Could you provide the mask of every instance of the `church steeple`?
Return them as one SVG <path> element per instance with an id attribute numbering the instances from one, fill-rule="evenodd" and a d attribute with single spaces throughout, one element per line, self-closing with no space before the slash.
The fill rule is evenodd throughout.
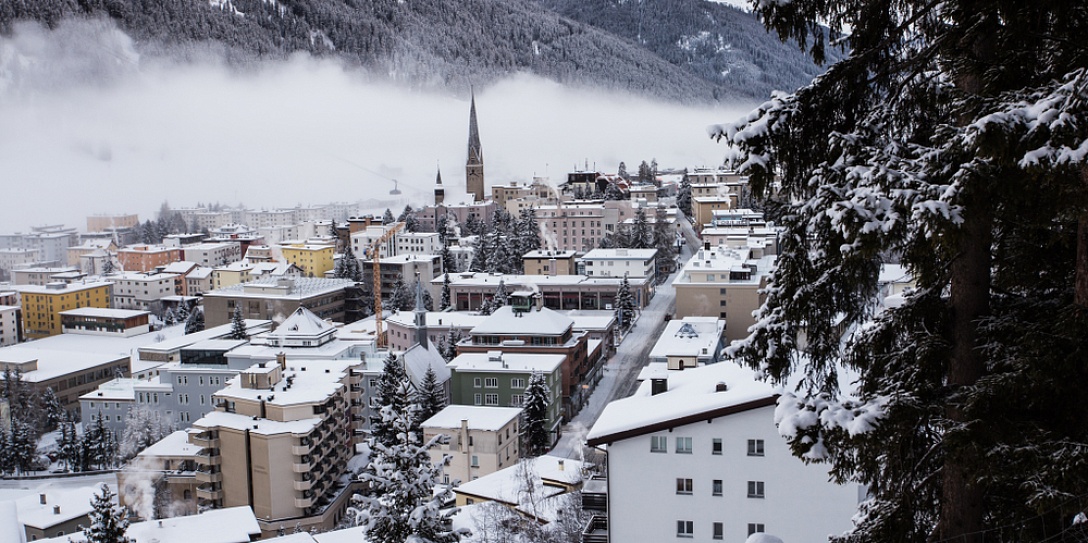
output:
<path id="1" fill-rule="evenodd" d="M 476 201 L 484 201 L 484 179 L 482 146 L 480 142 L 475 103 L 474 92 L 471 99 L 469 125 L 468 154 L 466 165 L 466 192 L 473 195 Z"/>
<path id="2" fill-rule="evenodd" d="M 436 177 L 436 183 L 434 189 L 434 203 L 436 206 L 444 204 L 444 188 L 442 184 L 441 173 L 439 168 Z"/>

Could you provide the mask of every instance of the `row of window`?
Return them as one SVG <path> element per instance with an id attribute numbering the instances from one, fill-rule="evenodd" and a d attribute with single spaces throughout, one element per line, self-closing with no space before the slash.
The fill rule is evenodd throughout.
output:
<path id="1" fill-rule="evenodd" d="M 693 454 L 693 438 L 689 437 L 675 437 L 675 452 L 679 454 Z M 657 453 L 668 453 L 668 436 L 662 435 L 656 436 L 651 436 L 651 445 L 650 452 Z M 747 456 L 764 456 L 765 444 L 764 440 L 760 439 L 749 439 L 747 442 Z M 711 444 L 711 453 L 715 455 L 723 455 L 723 440 L 720 438 L 713 438 Z"/>
<path id="2" fill-rule="evenodd" d="M 765 498 L 765 483 L 762 481 L 747 481 L 747 498 Z M 692 495 L 694 491 L 693 479 L 687 478 L 676 478 L 676 493 L 682 495 Z M 723 496 L 723 480 L 716 479 L 712 481 L 712 496 Z"/>
<path id="3" fill-rule="evenodd" d="M 694 538 L 694 522 L 689 520 L 677 520 L 677 537 L 682 538 Z M 720 540 L 724 538 L 724 523 L 720 522 L 713 522 L 712 527 L 712 538 L 716 540 Z M 747 535 L 750 536 L 755 533 L 762 533 L 766 531 L 763 523 L 747 523 Z"/>
<path id="4" fill-rule="evenodd" d="M 481 385 L 485 388 L 498 388 L 498 378 L 493 378 L 491 377 L 482 379 L 478 377 L 474 379 L 474 387 L 480 389 Z M 510 378 L 510 387 L 516 389 L 524 389 L 526 386 L 526 380 L 522 378 Z"/>

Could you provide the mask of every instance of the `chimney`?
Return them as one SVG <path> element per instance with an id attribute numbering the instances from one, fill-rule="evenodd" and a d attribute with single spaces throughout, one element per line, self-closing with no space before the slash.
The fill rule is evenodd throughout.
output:
<path id="1" fill-rule="evenodd" d="M 41 493 L 40 496 L 40 504 L 44 504 L 43 505 L 47 503 L 47 498 L 45 493 Z"/>
<path id="2" fill-rule="evenodd" d="M 461 419 L 461 431 L 460 442 L 461 452 L 468 453 L 468 443 L 469 439 L 468 432 L 468 419 Z"/>
<path id="3" fill-rule="evenodd" d="M 276 355 L 276 359 L 282 371 L 286 371 L 286 353 L 281 352 Z"/>
<path id="4" fill-rule="evenodd" d="M 728 385 L 724 382 L 718 382 L 715 388 L 715 392 L 724 392 L 728 391 Z"/>
<path id="5" fill-rule="evenodd" d="M 565 471 L 565 462 L 563 459 L 559 459 L 561 460 L 558 460 L 558 470 L 561 471 Z"/>
<path id="6" fill-rule="evenodd" d="M 663 377 L 661 378 L 655 378 L 651 379 L 651 395 L 657 395 L 668 391 L 667 377 Z"/>
<path id="7" fill-rule="evenodd" d="M 60 505 L 54 505 L 53 509 L 54 515 L 60 515 L 61 513 L 61 509 Z"/>
<path id="8" fill-rule="evenodd" d="M 709 241 L 705 241 L 704 244 L 704 249 L 708 251 L 711 249 L 710 243 Z"/>

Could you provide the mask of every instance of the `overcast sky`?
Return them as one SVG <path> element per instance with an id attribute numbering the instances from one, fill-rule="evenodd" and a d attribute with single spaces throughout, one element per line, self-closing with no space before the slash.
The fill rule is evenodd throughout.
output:
<path id="1" fill-rule="evenodd" d="M 0 232 L 23 230 L 32 225 L 63 223 L 83 229 L 88 214 L 136 212 L 147 219 L 164 199 L 176 208 L 215 201 L 261 208 L 387 197 L 394 178 L 406 195 L 417 194 L 416 204 L 426 204 L 439 165 L 449 192 L 463 191 L 469 97 L 397 88 L 373 81 L 334 62 L 298 57 L 286 62 L 269 62 L 238 74 L 215 60 L 175 64 L 139 58 L 127 37 L 106 23 L 64 25 L 53 33 L 25 25 L 0 42 L 0 172 L 5 213 L 0 214 Z M 738 118 L 755 104 L 697 108 L 656 103 L 627 95 L 568 88 L 530 76 L 516 74 L 498 84 L 477 90 L 477 109 L 488 183 L 530 180 L 535 174 L 559 181 L 577 164 L 613 172 L 621 160 L 634 172 L 639 162 L 656 158 L 662 167 L 709 166 L 721 163 L 725 148 L 706 137 L 706 126 Z"/>

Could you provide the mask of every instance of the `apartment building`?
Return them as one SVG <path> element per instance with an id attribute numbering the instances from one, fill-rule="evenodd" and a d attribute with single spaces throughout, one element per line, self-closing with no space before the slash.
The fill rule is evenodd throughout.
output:
<path id="1" fill-rule="evenodd" d="M 55 282 L 42 286 L 27 285 L 14 287 L 20 293 L 23 318 L 23 330 L 27 339 L 36 339 L 60 334 L 62 329 L 61 312 L 85 307 L 110 308 L 112 283 L 108 282 L 65 283 Z"/>
<path id="2" fill-rule="evenodd" d="M 493 407 L 450 405 L 421 424 L 425 443 L 440 435 L 448 437 L 448 441 L 429 450 L 432 463 L 443 465 L 443 483 L 449 484 L 455 481 L 467 482 L 516 464 L 519 459 L 519 423 L 523 410 L 519 407 Z"/>
<path id="3" fill-rule="evenodd" d="M 163 273 L 120 272 L 106 277 L 114 284 L 112 292 L 112 307 L 119 309 L 144 310 L 157 314 L 161 314 L 163 310 L 163 298 L 181 294 L 181 284 L 183 277 L 177 274 Z"/>
<path id="4" fill-rule="evenodd" d="M 350 367 L 358 361 L 329 361 L 307 368 L 283 358 L 275 363 L 262 362 L 243 371 L 214 396 L 216 409 L 195 422 L 189 433 L 189 442 L 203 448 L 197 455 L 197 499 L 201 505 L 219 508 L 250 505 L 261 525 L 262 532 L 273 533 L 284 525 L 327 530 L 336 525 L 345 510 L 354 486 L 337 484 L 347 470 L 347 462 L 354 453 L 353 432 L 349 426 Z"/>
<path id="5" fill-rule="evenodd" d="M 0 370 L 7 368 L 20 371 L 24 382 L 28 383 L 35 392 L 41 394 L 48 388 L 53 390 L 63 408 L 77 414 L 81 407 L 79 398 L 118 376 L 128 377 L 130 373 L 130 358 L 128 354 L 101 352 L 82 352 L 73 350 L 54 348 L 52 344 L 38 346 L 31 343 L 0 348 Z"/>
<path id="6" fill-rule="evenodd" d="M 608 404 L 587 436 L 588 447 L 607 447 L 607 525 L 609 541 L 662 541 L 676 539 L 744 542 L 752 533 L 765 532 L 791 542 L 825 542 L 829 534 L 839 534 L 852 526 L 851 519 L 865 493 L 859 486 L 832 484 L 825 464 L 807 464 L 792 455 L 787 442 L 779 435 L 774 416 L 777 395 L 769 384 L 756 380 L 752 371 L 729 362 L 677 372 L 664 371 L 641 385 L 635 395 Z"/>
<path id="7" fill-rule="evenodd" d="M 81 422 L 84 429 L 90 429 L 100 418 L 104 427 L 110 430 L 119 442 L 124 433 L 128 414 L 135 404 L 135 397 L 134 386 L 139 380 L 132 378 L 115 378 L 99 385 L 95 390 L 79 396 Z"/>
<path id="8" fill-rule="evenodd" d="M 192 262 L 204 267 L 214 267 L 223 266 L 242 259 L 241 249 L 238 243 L 219 242 L 215 243 L 203 243 L 182 247 L 182 258 L 187 261 Z"/>
<path id="9" fill-rule="evenodd" d="M 527 253 L 522 256 L 523 270 L 526 275 L 573 275 L 577 273 L 576 256 L 576 250 L 562 251 L 546 249 L 539 249 Z"/>
<path id="10" fill-rule="evenodd" d="M 141 224 L 137 214 L 118 214 L 114 215 L 108 214 L 98 214 L 86 217 L 86 226 L 88 232 L 99 232 L 104 231 L 110 228 L 131 228 Z"/>
<path id="11" fill-rule="evenodd" d="M 180 248 L 161 245 L 156 246 L 141 244 L 124 247 L 118 250 L 116 257 L 122 270 L 129 272 L 150 272 L 161 266 L 165 266 L 181 259 L 181 252 Z"/>
<path id="12" fill-rule="evenodd" d="M 119 504 L 134 512 L 139 518 L 149 519 L 154 518 L 161 519 L 173 516 L 191 516 L 197 513 L 196 497 L 197 487 L 195 455 L 202 449 L 188 442 L 188 433 L 182 429 L 172 433 L 138 453 L 135 459 L 117 473 Z M 165 492 L 147 493 L 147 481 L 154 481 L 165 486 Z"/>
<path id="13" fill-rule="evenodd" d="M 103 251 L 109 253 L 115 253 L 119 247 L 112 238 L 94 238 L 81 240 L 81 244 L 72 246 L 66 249 L 67 259 L 65 265 L 72 267 L 80 267 L 82 262 L 81 258 L 92 253 Z"/>
<path id="14" fill-rule="evenodd" d="M 451 224 L 463 225 L 470 219 L 477 221 L 487 222 L 500 207 L 497 203 L 491 200 L 479 201 L 450 202 L 450 194 L 446 194 L 446 200 L 442 205 L 426 206 L 416 211 L 416 218 L 421 231 L 437 232 L 437 225 L 438 217 L 445 215 Z"/>
<path id="15" fill-rule="evenodd" d="M 439 234 L 435 232 L 398 232 L 394 237 L 394 251 L 391 256 L 410 254 L 421 255 L 436 255 L 440 254 L 442 247 Z"/>
<path id="16" fill-rule="evenodd" d="M 505 407 L 522 408 L 525 400 L 525 390 L 532 375 L 539 372 L 545 379 L 546 387 L 550 394 L 546 425 L 554 440 L 558 439 L 563 417 L 563 371 L 564 355 L 552 354 L 510 352 L 496 349 L 488 352 L 468 352 L 460 354 L 447 364 L 450 372 L 451 405 L 466 406 Z"/>
<path id="17" fill-rule="evenodd" d="M 682 318 L 690 316 L 718 317 L 726 320 L 725 335 L 727 342 L 746 337 L 748 328 L 756 322 L 752 314 L 762 303 L 764 297 L 758 292 L 766 286 L 767 278 L 774 264 L 774 255 L 753 259 L 748 248 L 731 249 L 723 246 L 711 247 L 706 243 L 683 267 L 673 282 L 676 295 L 675 318 Z"/>
<path id="18" fill-rule="evenodd" d="M 97 335 L 111 337 L 131 337 L 141 335 L 150 332 L 150 312 L 145 310 L 135 310 L 88 307 L 59 312 L 61 319 L 61 329 L 63 334 Z"/>
<path id="19" fill-rule="evenodd" d="M 437 345 L 448 340 L 451 331 L 455 330 L 464 335 L 489 317 L 475 313 L 463 312 L 426 312 L 424 315 L 427 335 L 429 343 Z M 418 337 L 417 326 L 414 313 L 405 311 L 392 313 L 382 318 L 386 327 L 386 336 L 389 348 L 395 351 L 406 350 L 416 343 Z"/>
<path id="20" fill-rule="evenodd" d="M 231 322 L 235 307 L 240 307 L 245 319 L 276 320 L 288 317 L 299 307 L 304 307 L 323 319 L 339 322 L 344 322 L 346 288 L 354 284 L 350 279 L 303 278 L 269 277 L 214 290 L 204 294 L 205 321 L 209 327 Z"/>
<path id="21" fill-rule="evenodd" d="M 333 245 L 318 245 L 298 243 L 280 246 L 280 252 L 286 261 L 298 267 L 304 277 L 323 277 L 326 272 L 333 270 L 335 250 Z"/>
<path id="22" fill-rule="evenodd" d="M 504 282 L 507 292 L 530 291 L 539 297 L 543 306 L 555 310 L 597 310 L 612 309 L 616 293 L 624 277 L 602 277 L 582 275 L 508 275 L 477 272 L 462 272 L 449 275 L 451 299 L 454 309 L 460 311 L 474 311 L 493 296 L 500 282 Z M 628 278 L 629 286 L 637 307 L 642 308 L 649 304 L 654 292 L 652 284 L 645 278 Z M 439 276 L 431 281 L 432 292 L 441 291 L 445 277 Z"/>
<path id="23" fill-rule="evenodd" d="M 613 249 L 593 249 L 579 259 L 580 270 L 587 276 L 600 277 L 613 277 L 644 278 L 651 284 L 656 283 L 657 262 L 657 249 L 635 249 L 615 248 Z"/>
<path id="24" fill-rule="evenodd" d="M 0 305 L 0 347 L 16 344 L 20 342 L 23 336 L 21 311 L 18 306 Z"/>

